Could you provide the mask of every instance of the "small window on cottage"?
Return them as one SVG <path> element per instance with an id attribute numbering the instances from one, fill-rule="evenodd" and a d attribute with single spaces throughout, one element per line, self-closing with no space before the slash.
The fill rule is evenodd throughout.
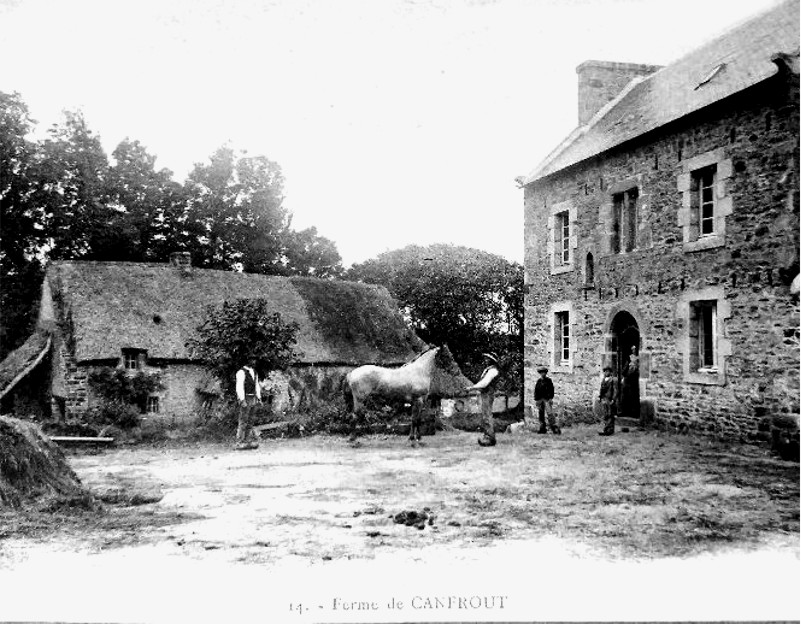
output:
<path id="1" fill-rule="evenodd" d="M 123 367 L 127 370 L 139 370 L 141 367 L 141 360 L 140 356 L 141 352 L 137 350 L 129 349 L 125 349 L 123 352 Z"/>
<path id="2" fill-rule="evenodd" d="M 613 253 L 628 252 L 635 250 L 637 246 L 637 208 L 638 188 L 633 188 L 626 191 L 613 195 L 612 228 L 612 234 L 611 249 Z"/>
<path id="3" fill-rule="evenodd" d="M 568 311 L 555 312 L 555 333 L 556 342 L 554 350 L 557 365 L 565 365 L 569 363 L 570 359 L 570 320 Z"/>
<path id="4" fill-rule="evenodd" d="M 690 302 L 690 366 L 691 370 L 703 372 L 716 370 L 718 366 L 717 341 L 717 302 L 712 300 Z"/>
<path id="5" fill-rule="evenodd" d="M 146 411 L 148 413 L 152 413 L 156 414 L 160 412 L 160 401 L 159 397 L 155 396 L 150 396 L 147 398 Z"/>
<path id="6" fill-rule="evenodd" d="M 570 263 L 570 227 L 569 210 L 555 214 L 554 244 L 554 250 L 556 257 L 556 265 L 565 265 Z"/>
<path id="7" fill-rule="evenodd" d="M 693 224 L 698 230 L 699 237 L 715 235 L 715 207 L 716 165 L 712 165 L 692 172 L 691 189 L 691 207 Z"/>

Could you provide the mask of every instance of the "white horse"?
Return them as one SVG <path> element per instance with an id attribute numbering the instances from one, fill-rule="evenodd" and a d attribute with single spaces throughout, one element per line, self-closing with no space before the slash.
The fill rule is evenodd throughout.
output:
<path id="1" fill-rule="evenodd" d="M 353 413 L 351 439 L 356 439 L 355 431 L 356 419 L 363 414 L 365 401 L 370 397 L 408 401 L 413 407 L 410 440 L 419 441 L 423 410 L 429 395 L 438 393 L 444 377 L 449 376 L 463 386 L 464 379 L 447 346 L 430 348 L 399 368 L 388 368 L 372 365 L 365 365 L 357 368 L 346 375 L 344 389 L 347 410 Z"/>

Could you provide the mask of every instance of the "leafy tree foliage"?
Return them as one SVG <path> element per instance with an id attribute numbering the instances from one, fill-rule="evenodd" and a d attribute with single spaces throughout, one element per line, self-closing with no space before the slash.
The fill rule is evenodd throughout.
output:
<path id="1" fill-rule="evenodd" d="M 196 255 L 199 266 L 220 269 L 242 268 L 246 271 L 271 274 L 280 272 L 281 246 L 280 237 L 287 228 L 289 216 L 282 204 L 283 177 L 279 165 L 263 157 L 244 157 L 237 159 L 233 150 L 224 146 L 214 153 L 208 164 L 196 164 L 185 186 L 191 212 L 198 228 Z"/>
<path id="2" fill-rule="evenodd" d="M 176 182 L 168 169 L 156 169 L 156 158 L 137 141 L 125 138 L 108 157 L 99 139 L 80 112 L 65 112 L 63 121 L 50 128 L 44 140 L 34 141 L 29 138 L 36 126 L 19 94 L 0 93 L 0 330 L 0 358 L 24 341 L 34 326 L 43 268 L 49 260 L 79 259 L 88 260 L 167 261 L 172 251 L 190 251 L 196 266 L 270 274 L 336 277 L 342 273 L 341 259 L 332 241 L 318 235 L 314 227 L 296 233 L 291 227 L 291 215 L 283 205 L 283 177 L 279 165 L 262 156 L 252 157 L 223 146 L 205 163 L 197 163 L 185 183 Z"/>
<path id="3" fill-rule="evenodd" d="M 36 252 L 46 241 L 41 225 L 43 213 L 34 199 L 35 186 L 32 171 L 35 167 L 36 145 L 26 138 L 33 126 L 28 110 L 18 94 L 7 94 L 0 92 L 0 359 L 27 337 L 33 327 L 36 312 L 35 303 L 38 297 L 42 271 Z"/>
<path id="4" fill-rule="evenodd" d="M 333 241 L 319 235 L 315 226 L 299 231 L 288 231 L 285 240 L 284 258 L 286 274 L 326 278 L 337 278 L 342 277 L 344 270 L 341 263 L 341 257 Z"/>
<path id="5" fill-rule="evenodd" d="M 116 211 L 115 218 L 107 231 L 107 236 L 113 244 L 117 260 L 148 261 L 158 261 L 166 259 L 170 252 L 186 248 L 188 244 L 188 237 L 184 231 L 186 217 L 184 188 L 172 179 L 172 172 L 167 169 L 156 170 L 156 157 L 150 154 L 140 142 L 125 138 L 112 153 L 113 162 L 108 171 L 108 200 L 111 207 Z"/>
<path id="6" fill-rule="evenodd" d="M 299 327 L 295 322 L 284 323 L 279 313 L 270 313 L 268 301 L 260 299 L 240 299 L 232 302 L 225 302 L 219 307 L 209 306 L 204 322 L 198 327 L 198 338 L 191 340 L 189 346 L 195 355 L 209 366 L 219 380 L 225 392 L 232 396 L 235 389 L 235 374 L 243 365 L 251 364 L 263 377 L 272 371 L 285 369 L 295 360 L 296 355 L 293 349 Z"/>
<path id="7" fill-rule="evenodd" d="M 353 266 L 347 274 L 348 278 L 386 286 L 402 307 L 421 339 L 432 344 L 447 344 L 467 375 L 475 380 L 482 371 L 482 353 L 491 350 L 499 354 L 505 383 L 509 389 L 522 388 L 523 269 L 519 264 L 510 262 L 499 256 L 466 247 L 438 244 L 425 247 L 414 245 L 381 254 L 376 258 Z"/>
<path id="8" fill-rule="evenodd" d="M 114 248 L 107 234 L 114 221 L 115 212 L 107 200 L 108 159 L 103 149 L 98 136 L 93 133 L 80 113 L 66 112 L 64 124 L 51 128 L 48 137 L 41 146 L 37 159 L 36 200 L 45 210 L 43 226 L 48 238 L 48 257 L 55 259 L 101 259 Z"/>

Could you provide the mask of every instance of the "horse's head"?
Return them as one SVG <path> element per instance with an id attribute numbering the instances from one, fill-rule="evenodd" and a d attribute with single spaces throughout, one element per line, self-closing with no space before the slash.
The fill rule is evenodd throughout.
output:
<path id="1" fill-rule="evenodd" d="M 434 346 L 419 354 L 410 364 L 416 362 L 421 365 L 424 364 L 446 374 L 460 376 L 462 375 L 461 371 L 447 345 L 443 344 L 442 346 Z"/>

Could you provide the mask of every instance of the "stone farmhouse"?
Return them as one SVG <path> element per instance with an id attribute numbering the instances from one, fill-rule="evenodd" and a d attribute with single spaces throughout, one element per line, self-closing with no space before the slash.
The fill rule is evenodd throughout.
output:
<path id="1" fill-rule="evenodd" d="M 597 398 L 602 366 L 609 363 L 620 376 L 633 346 L 640 353 L 640 418 L 666 428 L 764 439 L 773 417 L 799 418 L 799 309 L 797 289 L 799 261 L 799 2 L 790 0 L 744 22 L 665 67 L 589 60 L 578 67 L 578 126 L 531 174 L 516 181 L 524 188 L 526 299 L 525 356 L 527 409 L 534 409 L 533 392 L 537 365 L 548 364 L 556 389 L 557 409 L 578 419 L 597 419 Z"/>
<path id="2" fill-rule="evenodd" d="M 186 346 L 203 320 L 207 307 L 241 298 L 262 298 L 269 301 L 285 322 L 298 322 L 297 361 L 286 374 L 274 374 L 266 381 L 264 391 L 276 411 L 299 409 L 323 402 L 341 401 L 341 380 L 345 373 L 360 364 L 399 365 L 413 358 L 426 346 L 405 323 L 395 302 L 384 287 L 348 282 L 296 277 L 289 278 L 193 268 L 188 254 L 175 253 L 169 263 L 61 261 L 50 264 L 43 283 L 38 328 L 29 340 L 0 364 L 0 392 L 4 412 L 14 410 L 17 414 L 59 417 L 76 416 L 98 403 L 89 381 L 90 371 L 103 367 L 159 373 L 163 388 L 148 399 L 147 410 L 154 417 L 187 418 L 219 393 L 219 385 Z"/>

